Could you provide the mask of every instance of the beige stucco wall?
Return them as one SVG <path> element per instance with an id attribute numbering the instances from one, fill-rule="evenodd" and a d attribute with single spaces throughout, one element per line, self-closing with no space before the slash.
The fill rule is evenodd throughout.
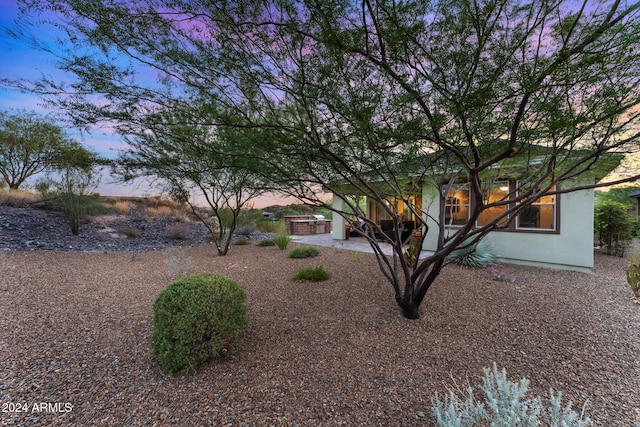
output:
<path id="1" fill-rule="evenodd" d="M 560 195 L 560 234 L 547 233 L 509 232 L 493 231 L 486 238 L 491 244 L 494 251 L 501 261 L 509 263 L 529 265 L 536 265 L 553 268 L 566 269 L 587 272 L 593 267 L 593 233 L 594 199 L 593 190 L 583 190 Z M 429 231 L 425 239 L 423 249 L 432 251 L 436 248 L 438 228 L 432 219 L 428 219 Z M 437 218 L 438 207 L 431 197 L 423 197 L 423 210 Z M 423 194 L 428 195 L 429 188 L 425 188 Z M 430 194 L 434 195 L 432 187 Z"/>

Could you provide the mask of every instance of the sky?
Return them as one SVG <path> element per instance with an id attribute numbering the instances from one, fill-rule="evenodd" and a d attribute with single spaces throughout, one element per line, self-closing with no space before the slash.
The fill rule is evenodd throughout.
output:
<path id="1" fill-rule="evenodd" d="M 64 75 L 56 69 L 53 59 L 46 54 L 32 48 L 25 43 L 9 37 L 5 32 L 5 28 L 13 26 L 19 11 L 15 0 L 0 0 L 0 78 L 36 80 L 44 74 L 64 79 Z M 80 134 L 77 130 L 65 128 L 68 133 L 78 141 L 82 143 L 89 149 L 104 157 L 113 158 L 117 156 L 118 151 L 127 148 L 120 136 L 101 130 L 94 131 L 90 134 Z M 50 112 L 43 105 L 38 96 L 21 92 L 6 86 L 0 85 L 0 110 L 15 109 L 22 109 L 39 113 L 45 115 Z M 129 196 L 156 195 L 159 193 L 142 180 L 130 185 L 116 183 L 107 173 L 103 173 L 100 183 L 94 191 L 106 196 Z M 259 208 L 276 204 L 284 205 L 296 202 L 294 198 L 283 198 L 276 195 L 265 195 L 251 202 L 254 207 Z"/>

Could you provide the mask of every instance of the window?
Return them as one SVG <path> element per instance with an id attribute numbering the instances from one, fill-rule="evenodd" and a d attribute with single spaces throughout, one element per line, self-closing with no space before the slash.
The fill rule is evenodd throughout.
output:
<path id="1" fill-rule="evenodd" d="M 557 195 L 544 195 L 534 201 L 530 206 L 518 213 L 516 217 L 504 216 L 498 223 L 501 231 L 558 232 L 558 212 L 559 200 Z M 494 180 L 483 192 L 483 204 L 488 204 L 504 202 L 504 204 L 487 208 L 480 213 L 475 225 L 479 227 L 485 226 L 495 219 L 505 214 L 510 207 L 514 207 L 516 202 L 509 200 L 510 195 L 514 194 L 517 188 L 517 182 L 508 180 Z M 475 207 L 478 202 L 469 189 L 469 183 L 453 185 L 445 200 L 445 226 L 455 227 L 464 225 L 469 221 L 470 213 Z M 550 191 L 556 191 L 553 186 Z"/>
<path id="2" fill-rule="evenodd" d="M 445 223 L 448 225 L 460 226 L 466 224 L 469 218 L 470 202 L 468 184 L 463 184 L 461 185 L 453 186 L 447 195 L 445 202 Z"/>
<path id="3" fill-rule="evenodd" d="M 489 204 L 504 201 L 508 198 L 509 192 L 509 181 L 492 181 L 490 187 L 486 190 L 483 196 L 483 200 L 485 204 Z M 484 226 L 499 216 L 504 214 L 507 210 L 507 204 L 503 205 L 488 208 L 482 211 L 478 218 L 477 223 L 478 226 Z M 503 226 L 507 224 L 508 218 L 506 217 L 499 221 L 499 226 Z"/>
<path id="4" fill-rule="evenodd" d="M 516 228 L 521 229 L 555 230 L 556 210 L 556 195 L 545 195 L 538 199 L 518 215 L 517 220 Z M 555 187 L 550 190 L 555 190 Z"/>

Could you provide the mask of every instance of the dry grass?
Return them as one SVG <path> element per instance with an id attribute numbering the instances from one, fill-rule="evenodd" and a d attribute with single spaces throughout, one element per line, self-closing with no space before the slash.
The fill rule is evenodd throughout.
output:
<path id="1" fill-rule="evenodd" d="M 189 228 L 186 224 L 178 223 L 179 224 L 174 224 L 168 227 L 166 231 L 166 235 L 167 239 L 174 240 L 185 240 L 183 241 L 191 240 L 193 237 Z"/>
<path id="2" fill-rule="evenodd" d="M 142 236 L 143 235 L 143 231 L 137 228 L 130 226 L 121 226 L 116 228 L 116 232 L 131 238 L 138 238 Z"/>
<path id="3" fill-rule="evenodd" d="M 38 194 L 20 190 L 0 190 L 0 205 L 6 205 L 17 208 L 28 206 L 28 205 L 42 200 L 42 196 Z"/>
<path id="4" fill-rule="evenodd" d="M 124 215 L 126 215 L 130 213 L 132 209 L 132 203 L 127 201 L 116 201 L 113 205 L 114 210 L 119 214 Z"/>

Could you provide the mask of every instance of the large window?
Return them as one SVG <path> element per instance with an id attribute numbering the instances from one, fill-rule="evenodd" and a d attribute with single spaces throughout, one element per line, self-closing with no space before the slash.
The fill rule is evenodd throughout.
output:
<path id="1" fill-rule="evenodd" d="M 546 195 L 541 197 L 520 213 L 517 218 L 516 228 L 521 229 L 555 230 L 556 226 L 556 195 Z M 552 191 L 556 189 L 553 187 Z"/>
<path id="2" fill-rule="evenodd" d="M 558 214 L 558 195 L 545 195 L 536 200 L 528 207 L 522 210 L 514 220 L 505 215 L 508 209 L 516 201 L 510 202 L 508 197 L 516 191 L 516 182 L 507 180 L 496 180 L 491 182 L 490 186 L 483 191 L 483 201 L 485 205 L 496 203 L 499 205 L 486 208 L 481 212 L 476 222 L 476 227 L 482 227 L 499 217 L 504 216 L 497 224 L 504 230 L 510 230 L 558 232 L 557 222 Z M 465 225 L 469 220 L 471 210 L 476 206 L 478 201 L 471 196 L 468 183 L 453 185 L 445 200 L 445 225 L 454 227 Z M 550 189 L 555 192 L 555 187 Z"/>
<path id="3" fill-rule="evenodd" d="M 469 217 L 470 205 L 470 201 L 468 184 L 463 184 L 452 187 L 448 193 L 445 202 L 445 223 L 448 225 L 460 226 L 466 224 Z"/>
<path id="4" fill-rule="evenodd" d="M 503 202 L 508 199 L 509 191 L 509 181 L 492 181 L 489 188 L 485 189 L 483 196 L 483 200 L 484 204 L 489 204 Z M 494 220 L 496 218 L 504 214 L 507 210 L 507 204 L 490 207 L 482 211 L 478 218 L 477 223 L 478 226 L 483 226 Z M 507 224 L 508 220 L 506 216 L 499 221 L 498 225 L 503 226 Z"/>

